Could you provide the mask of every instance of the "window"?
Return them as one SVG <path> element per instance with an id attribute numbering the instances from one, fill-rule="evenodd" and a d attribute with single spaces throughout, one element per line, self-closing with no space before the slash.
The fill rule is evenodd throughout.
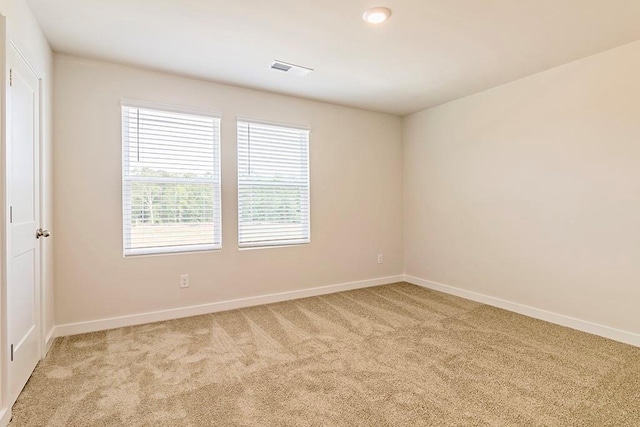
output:
<path id="1" fill-rule="evenodd" d="M 239 247 L 275 246 L 310 243 L 309 158 L 309 130 L 287 126 L 274 125 L 239 119 L 238 124 L 238 228 Z"/>
<path id="2" fill-rule="evenodd" d="M 168 253 L 219 249 L 221 245 L 220 139 L 219 135 L 220 117 L 206 113 L 178 112 L 174 110 L 149 108 L 135 104 L 126 104 L 122 106 L 123 120 L 123 199 L 124 255 L 134 255 Z"/>

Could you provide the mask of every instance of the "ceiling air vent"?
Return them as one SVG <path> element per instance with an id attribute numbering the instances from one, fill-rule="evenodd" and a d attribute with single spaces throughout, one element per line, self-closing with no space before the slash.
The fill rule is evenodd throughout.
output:
<path id="1" fill-rule="evenodd" d="M 315 70 L 310 68 L 304 67 L 297 65 L 288 63 L 281 61 L 275 60 L 271 65 L 271 69 L 301 76 L 304 76 Z"/>

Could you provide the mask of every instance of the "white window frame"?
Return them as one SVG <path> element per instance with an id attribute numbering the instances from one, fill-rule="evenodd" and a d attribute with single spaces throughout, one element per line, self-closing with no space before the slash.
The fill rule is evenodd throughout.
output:
<path id="1" fill-rule="evenodd" d="M 122 164 L 121 176 L 122 182 L 122 203 L 123 237 L 123 257 L 130 257 L 153 255 L 183 254 L 195 252 L 212 251 L 218 251 L 222 249 L 222 192 L 221 172 L 222 142 L 221 129 L 222 113 L 196 108 L 129 99 L 123 98 L 120 105 Z M 151 248 L 131 248 L 131 224 L 126 219 L 125 211 L 126 197 L 133 181 L 144 181 L 149 182 L 154 181 L 153 177 L 138 177 L 134 179 L 125 177 L 125 171 L 129 171 L 129 150 L 125 149 L 126 133 L 125 125 L 123 121 L 123 111 L 124 107 L 154 110 L 173 113 L 208 117 L 218 120 L 218 148 L 213 151 L 217 153 L 218 169 L 212 180 L 202 180 L 202 182 L 211 183 L 218 188 L 219 200 L 214 200 L 214 217 L 217 209 L 219 221 L 213 225 L 219 227 L 219 244 L 211 244 L 176 246 L 170 246 Z M 168 182 L 166 181 L 197 183 L 196 179 L 175 180 L 164 178 L 154 180 L 156 181 Z"/>
<path id="2" fill-rule="evenodd" d="M 311 175 L 310 167 L 311 151 L 311 128 L 308 126 L 268 120 L 246 116 L 236 116 L 236 135 L 237 139 L 236 144 L 237 151 L 236 155 L 237 159 L 237 193 L 238 197 L 237 204 L 237 226 L 238 248 L 242 250 L 278 248 L 307 245 L 311 243 Z M 307 216 L 307 238 L 294 240 L 274 240 L 262 243 L 256 242 L 244 244 L 240 242 L 240 218 L 241 214 L 240 205 L 240 171 L 239 140 L 238 136 L 239 126 L 241 122 L 246 123 L 271 126 L 281 127 L 308 132 L 307 141 L 307 178 L 307 204 L 306 208 Z"/>

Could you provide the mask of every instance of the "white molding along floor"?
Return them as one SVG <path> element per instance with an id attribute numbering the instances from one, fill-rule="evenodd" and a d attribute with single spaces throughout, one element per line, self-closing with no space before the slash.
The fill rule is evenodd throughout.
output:
<path id="1" fill-rule="evenodd" d="M 404 280 L 403 275 L 385 277 L 312 288 L 264 295 L 186 307 L 172 309 L 90 321 L 58 325 L 55 328 L 54 337 L 67 336 L 155 322 L 213 313 L 247 307 L 334 293 L 400 282 Z"/>
<path id="2" fill-rule="evenodd" d="M 11 410 L 10 408 L 7 408 L 0 410 L 0 426 L 7 426 L 9 423 L 11 419 Z"/>
<path id="3" fill-rule="evenodd" d="M 587 321 L 582 320 L 513 302 L 490 296 L 419 278 L 406 275 L 404 280 L 409 283 L 429 289 L 442 292 L 513 312 L 592 334 L 635 346 L 640 347 L 640 335 Z"/>
<path id="4" fill-rule="evenodd" d="M 169 320 L 224 311 L 321 295 L 388 284 L 403 281 L 422 287 L 453 295 L 570 328 L 640 347 L 640 335 L 587 321 L 486 295 L 423 279 L 407 275 L 399 275 L 299 290 L 271 294 L 192 306 L 82 322 L 58 325 L 47 335 L 47 352 L 56 337 L 66 336 Z"/>

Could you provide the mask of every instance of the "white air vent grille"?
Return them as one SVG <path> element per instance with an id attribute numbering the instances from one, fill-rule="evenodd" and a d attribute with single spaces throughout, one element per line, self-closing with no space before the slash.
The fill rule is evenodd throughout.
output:
<path id="1" fill-rule="evenodd" d="M 315 70 L 305 67 L 277 60 L 275 60 L 271 65 L 271 69 L 288 73 L 297 75 L 304 76 Z"/>
<path id="2" fill-rule="evenodd" d="M 288 65 L 282 64 L 284 63 L 274 62 L 271 67 L 273 69 L 281 71 L 288 72 L 292 67 Z"/>

